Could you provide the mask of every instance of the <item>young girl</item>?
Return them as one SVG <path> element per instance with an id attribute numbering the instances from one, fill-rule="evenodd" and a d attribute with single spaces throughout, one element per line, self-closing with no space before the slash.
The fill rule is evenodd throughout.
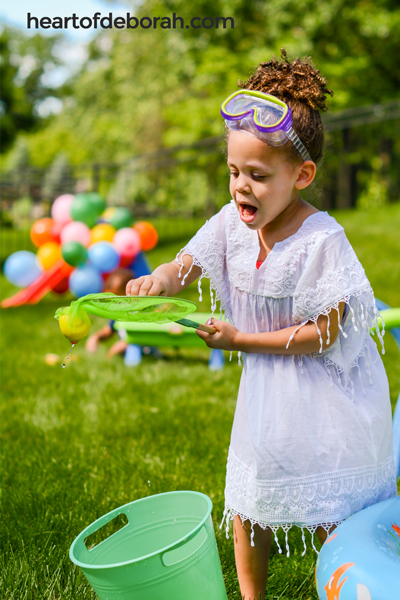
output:
<path id="1" fill-rule="evenodd" d="M 158 267 L 152 275 L 133 280 L 127 285 L 127 295 L 173 295 L 199 277 L 208 276 L 215 295 L 213 310 L 218 299 L 227 320 L 210 320 L 216 331 L 213 335 L 197 331 L 209 347 L 242 352 L 243 367 L 227 465 L 225 518 L 228 527 L 233 518 L 236 563 L 241 592 L 246 600 L 264 598 L 272 533 L 282 528 L 286 535 L 286 548 L 289 555 L 288 531 L 294 524 L 301 528 L 305 548 L 304 529 L 317 534 L 322 543 L 336 524 L 361 509 L 396 494 L 395 475 L 392 456 L 391 415 L 387 377 L 376 345 L 369 332 L 377 317 L 372 288 L 341 226 L 325 212 L 320 212 L 301 198 L 301 191 L 312 183 L 322 152 L 324 134 L 318 109 L 325 110 L 325 96 L 332 93 L 317 70 L 299 58 L 290 63 L 283 51 L 283 60 L 262 63 L 246 83 L 220 107 L 228 130 L 228 160 L 232 201 L 201 228 L 174 262 Z"/>

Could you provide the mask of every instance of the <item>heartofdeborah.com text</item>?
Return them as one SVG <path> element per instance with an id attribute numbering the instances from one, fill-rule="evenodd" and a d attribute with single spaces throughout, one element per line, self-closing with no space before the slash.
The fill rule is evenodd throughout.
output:
<path id="1" fill-rule="evenodd" d="M 77 29 L 88 29 L 93 28 L 112 29 L 113 27 L 117 29 L 135 29 L 139 28 L 144 29 L 156 28 L 167 29 L 198 29 L 202 28 L 207 29 L 222 27 L 225 30 L 228 24 L 232 30 L 234 27 L 234 19 L 231 17 L 192 17 L 187 25 L 182 17 L 178 17 L 173 13 L 172 18 L 168 17 L 143 17 L 139 19 L 126 12 L 126 18 L 122 16 L 118 16 L 114 18 L 111 12 L 106 16 L 102 17 L 101 13 L 97 12 L 91 17 L 79 17 L 74 13 L 69 17 L 36 17 L 27 12 L 27 29 L 38 29 L 39 27 L 43 29 L 66 29 L 70 28 Z"/>

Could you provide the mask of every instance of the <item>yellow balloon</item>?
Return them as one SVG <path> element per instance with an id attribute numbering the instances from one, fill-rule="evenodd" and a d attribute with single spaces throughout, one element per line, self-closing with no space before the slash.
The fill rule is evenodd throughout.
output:
<path id="1" fill-rule="evenodd" d="M 62 333 L 66 337 L 72 342 L 70 343 L 75 343 L 87 336 L 90 330 L 91 324 L 90 320 L 86 312 L 80 309 L 80 313 L 81 317 L 72 317 L 72 315 L 61 315 L 59 318 L 59 325 Z"/>
<path id="2" fill-rule="evenodd" d="M 102 213 L 101 217 L 106 221 L 110 221 L 116 210 L 116 207 L 109 207 Z"/>
<path id="3" fill-rule="evenodd" d="M 113 239 L 116 232 L 116 229 L 111 225 L 107 223 L 102 223 L 93 227 L 91 231 L 91 245 L 97 242 L 104 241 L 112 242 Z"/>
<path id="4" fill-rule="evenodd" d="M 60 245 L 54 242 L 47 242 L 39 248 L 37 253 L 37 257 L 40 263 L 44 270 L 50 269 L 61 257 L 61 252 Z"/>

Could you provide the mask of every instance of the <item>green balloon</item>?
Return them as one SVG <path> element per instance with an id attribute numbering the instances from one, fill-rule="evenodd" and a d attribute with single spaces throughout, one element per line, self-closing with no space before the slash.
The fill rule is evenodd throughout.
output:
<path id="1" fill-rule="evenodd" d="M 129 209 L 122 207 L 117 207 L 110 220 L 111 225 L 115 227 L 116 230 L 126 227 L 130 227 L 133 222 L 133 217 Z"/>
<path id="2" fill-rule="evenodd" d="M 61 250 L 62 256 L 66 263 L 72 266 L 76 267 L 84 264 L 88 257 L 88 253 L 86 248 L 80 243 L 76 241 L 70 241 L 62 244 Z"/>
<path id="3" fill-rule="evenodd" d="M 101 195 L 96 192 L 91 192 L 93 193 L 87 193 L 86 195 L 90 203 L 93 207 L 96 212 L 97 216 L 104 212 L 106 208 L 106 202 L 102 197 Z"/>
<path id="4" fill-rule="evenodd" d="M 78 221 L 85 223 L 89 228 L 93 227 L 96 221 L 97 212 L 95 207 L 90 200 L 89 194 L 82 194 L 84 193 L 76 195 L 72 204 L 70 213 L 73 220 Z"/>

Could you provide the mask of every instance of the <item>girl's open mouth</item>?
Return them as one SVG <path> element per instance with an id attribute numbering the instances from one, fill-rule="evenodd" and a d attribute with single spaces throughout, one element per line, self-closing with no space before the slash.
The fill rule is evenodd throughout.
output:
<path id="1" fill-rule="evenodd" d="M 255 218 L 257 212 L 257 208 L 251 205 L 247 204 L 239 204 L 239 211 L 241 219 L 243 222 L 248 223 L 252 222 Z"/>

